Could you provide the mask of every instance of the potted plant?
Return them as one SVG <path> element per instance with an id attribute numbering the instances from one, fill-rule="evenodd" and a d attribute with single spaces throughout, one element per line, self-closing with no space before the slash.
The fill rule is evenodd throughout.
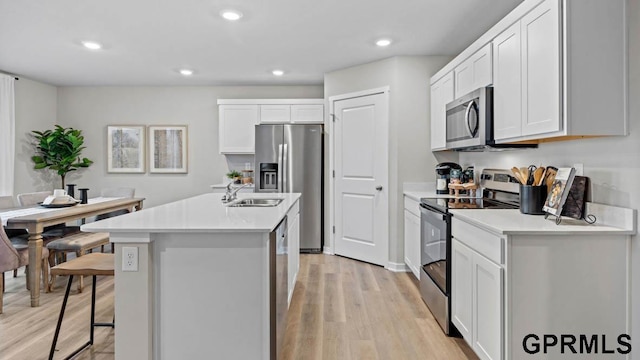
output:
<path id="1" fill-rule="evenodd" d="M 242 175 L 239 171 L 233 170 L 232 170 L 225 175 L 230 179 L 234 180 L 234 183 L 239 184 L 241 180 Z"/>
<path id="2" fill-rule="evenodd" d="M 94 162 L 86 158 L 81 158 L 81 153 L 85 146 L 83 146 L 84 140 L 81 130 L 77 130 L 72 128 L 64 128 L 56 124 L 54 130 L 38 131 L 32 131 L 35 139 L 36 154 L 30 158 L 35 164 L 34 169 L 40 169 L 49 168 L 56 171 L 59 176 L 61 176 L 62 187 L 64 190 L 65 182 L 65 177 L 69 172 L 88 167 Z"/>

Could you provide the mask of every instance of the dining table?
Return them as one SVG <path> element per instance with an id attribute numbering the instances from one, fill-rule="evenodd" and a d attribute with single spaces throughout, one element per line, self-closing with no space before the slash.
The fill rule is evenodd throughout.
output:
<path id="1" fill-rule="evenodd" d="M 0 216 L 6 229 L 26 229 L 28 233 L 29 262 L 28 271 L 28 278 L 32 307 L 38 307 L 40 302 L 41 262 L 43 242 L 43 232 L 46 227 L 84 219 L 98 215 L 120 210 L 133 210 L 138 211 L 142 210 L 144 198 L 131 198 L 98 197 L 89 199 L 86 204 L 79 203 L 72 206 L 60 207 L 47 207 L 39 205 L 0 210 Z"/>

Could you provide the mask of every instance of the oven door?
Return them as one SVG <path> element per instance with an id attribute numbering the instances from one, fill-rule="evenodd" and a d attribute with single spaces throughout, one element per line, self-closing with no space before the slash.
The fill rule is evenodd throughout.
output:
<path id="1" fill-rule="evenodd" d="M 450 335 L 450 288 L 449 281 L 450 271 L 449 267 L 450 251 L 450 215 L 425 206 L 421 203 L 421 247 L 420 291 L 422 298 L 445 333 Z"/>

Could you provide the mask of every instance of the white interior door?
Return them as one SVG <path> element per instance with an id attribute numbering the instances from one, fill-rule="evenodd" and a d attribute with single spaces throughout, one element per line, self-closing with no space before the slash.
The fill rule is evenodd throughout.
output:
<path id="1" fill-rule="evenodd" d="M 384 266 L 388 263 L 388 102 L 388 92 L 334 101 L 334 156 L 335 178 L 334 198 L 335 250 L 336 254 Z"/>

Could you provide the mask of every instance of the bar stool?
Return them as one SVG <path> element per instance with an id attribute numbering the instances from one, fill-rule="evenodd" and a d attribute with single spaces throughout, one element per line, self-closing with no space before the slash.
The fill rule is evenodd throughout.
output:
<path id="1" fill-rule="evenodd" d="M 113 323 L 95 323 L 95 316 L 96 276 L 114 276 L 114 255 L 109 253 L 91 253 L 66 262 L 56 266 L 51 269 L 51 274 L 58 275 L 68 275 L 69 278 L 54 336 L 49 356 L 49 360 L 53 359 L 54 354 L 64 314 L 74 275 L 85 276 L 93 276 L 91 304 L 90 337 L 88 342 L 83 345 L 64 359 L 70 359 L 93 344 L 94 340 L 94 327 L 110 327 L 114 328 L 115 318 Z"/>

